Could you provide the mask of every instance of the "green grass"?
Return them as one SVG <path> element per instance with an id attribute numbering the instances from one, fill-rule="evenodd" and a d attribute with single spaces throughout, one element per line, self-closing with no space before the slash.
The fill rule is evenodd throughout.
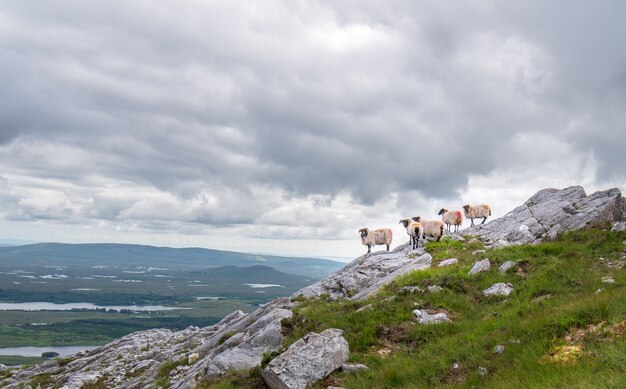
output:
<path id="1" fill-rule="evenodd" d="M 580 388 L 621 387 L 626 380 L 626 341 L 624 334 L 626 315 L 626 270 L 614 267 L 624 262 L 626 232 L 613 233 L 598 228 L 567 233 L 555 241 L 532 246 L 513 246 L 491 250 L 473 256 L 472 251 L 483 248 L 482 242 L 462 243 L 448 239 L 428 244 L 426 248 L 433 256 L 435 266 L 440 260 L 455 257 L 460 263 L 449 267 L 434 267 L 407 275 L 390 284 L 374 297 L 362 302 L 318 300 L 303 300 L 293 317 L 283 322 L 287 346 L 310 331 L 320 332 L 328 328 L 341 328 L 350 346 L 350 361 L 367 364 L 372 369 L 355 374 L 334 373 L 317 387 L 332 384 L 349 388 L 390 388 L 473 387 L 490 388 L 523 387 L 527 388 L 570 387 Z M 453 322 L 432 326 L 419 325 L 414 321 L 412 311 L 417 308 L 427 308 L 447 311 Z M 569 364 L 552 363 L 549 355 L 565 345 L 581 346 L 580 357 Z M 508 297 L 485 297 L 481 291 L 497 282 L 510 282 L 516 290 Z M 445 289 L 438 293 L 399 293 L 402 286 L 419 286 L 423 288 L 436 284 Z M 490 258 L 492 266 L 490 271 L 472 276 L 466 275 L 475 261 Z M 234 388 L 245 372 L 210 383 L 215 388 Z M 504 274 L 499 274 L 498 266 L 510 259 L 519 265 Z M 608 334 L 597 334 L 588 329 L 598 327 L 609 328 Z M 506 346 L 503 355 L 494 354 L 494 347 L 499 344 Z M 615 284 L 602 283 L 602 277 L 610 275 L 616 280 Z M 355 312 L 365 304 L 372 304 L 373 309 Z M 572 339 L 577 330 L 586 335 Z M 488 372 L 480 375 L 481 366 Z M 460 368 L 450 368 L 457 362 Z"/>
<path id="2" fill-rule="evenodd" d="M 8 366 L 27 365 L 31 365 L 43 363 L 45 360 L 40 357 L 34 357 L 12 356 L 0 356 L 0 363 Z"/>

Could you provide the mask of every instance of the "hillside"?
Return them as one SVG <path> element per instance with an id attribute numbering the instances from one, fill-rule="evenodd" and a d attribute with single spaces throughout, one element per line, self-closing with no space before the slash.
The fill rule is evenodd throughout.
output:
<path id="1" fill-rule="evenodd" d="M 343 387 L 348 388 L 513 387 L 619 387 L 626 379 L 626 269 L 626 241 L 624 200 L 618 190 L 610 190 L 587 196 L 581 189 L 539 191 L 528 203 L 482 227 L 462 231 L 413 251 L 401 244 L 391 252 L 381 251 L 363 255 L 328 277 L 298 291 L 290 298 L 277 299 L 251 313 L 234 312 L 215 325 L 178 331 L 156 330 L 134 333 L 101 348 L 32 369 L 3 373 L 12 377 L 0 383 L 14 388 L 23 383 L 46 386 L 84 387 L 265 388 Z"/>
<path id="2" fill-rule="evenodd" d="M 177 270 L 200 270 L 213 267 L 230 266 L 246 266 L 263 265 L 270 266 L 281 272 L 319 279 L 340 268 L 343 264 L 331 260 L 312 258 L 288 257 L 250 254 L 201 248 L 177 248 L 124 244 L 76 244 L 42 243 L 19 246 L 0 247 L 0 265 L 5 266 L 41 266 L 41 264 L 61 266 L 80 266 L 141 267 L 175 268 Z"/>

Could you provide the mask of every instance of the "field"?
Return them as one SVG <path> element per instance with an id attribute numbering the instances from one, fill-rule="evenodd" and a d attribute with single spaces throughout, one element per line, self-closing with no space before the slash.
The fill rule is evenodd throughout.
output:
<path id="1" fill-rule="evenodd" d="M 457 265 L 415 272 L 393 282 L 376 296 L 362 302 L 317 300 L 303 300 L 292 319 L 282 322 L 288 345 L 311 331 L 320 332 L 327 328 L 341 328 L 350 346 L 350 361 L 367 364 L 371 370 L 354 374 L 334 373 L 315 387 L 340 386 L 350 388 L 410 388 L 457 387 L 504 388 L 515 387 L 536 388 L 557 387 L 596 388 L 619 388 L 626 383 L 626 232 L 615 233 L 600 229 L 567 233 L 556 241 L 532 246 L 514 246 L 490 250 L 481 255 L 472 255 L 472 251 L 483 248 L 480 242 L 462 244 L 448 239 L 426 246 L 436 262 L 449 258 L 459 258 Z M 209 388 L 266 388 L 257 369 L 246 372 L 236 372 L 223 379 L 204 383 Z M 417 324 L 412 312 L 416 308 L 446 311 L 452 322 L 435 325 Z M 488 297 L 481 292 L 497 282 L 511 283 L 515 289 L 510 296 Z M 492 266 L 490 271 L 471 276 L 467 274 L 474 262 L 485 257 L 491 258 Z M 410 293 L 401 291 L 404 286 L 416 286 L 425 290 L 433 284 L 444 289 L 437 293 L 422 292 Z M 498 272 L 497 266 L 509 260 L 516 261 L 516 266 L 504 274 Z M 502 354 L 495 351 L 497 345 L 504 346 Z M 356 311 L 370 303 L 371 309 Z"/>

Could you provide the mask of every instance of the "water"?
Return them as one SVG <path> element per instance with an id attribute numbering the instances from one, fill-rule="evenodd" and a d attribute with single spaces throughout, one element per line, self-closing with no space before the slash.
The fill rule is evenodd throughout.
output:
<path id="1" fill-rule="evenodd" d="M 29 302 L 25 303 L 0 303 L 0 311 L 12 310 L 29 311 L 40 311 L 44 310 L 59 311 L 68 311 L 74 309 L 90 309 L 88 310 L 103 309 L 119 311 L 121 310 L 146 311 L 167 311 L 179 309 L 190 309 L 192 308 L 172 307 L 154 305 L 136 306 L 138 305 L 115 306 L 101 306 L 90 303 L 69 303 L 59 304 L 47 302 Z"/>
<path id="2" fill-rule="evenodd" d="M 40 357 L 43 352 L 55 352 L 59 354 L 59 357 L 65 357 L 77 353 L 81 351 L 94 349 L 101 346 L 58 346 L 36 347 L 26 346 L 24 347 L 8 347 L 0 348 L 0 355 L 7 356 Z"/>

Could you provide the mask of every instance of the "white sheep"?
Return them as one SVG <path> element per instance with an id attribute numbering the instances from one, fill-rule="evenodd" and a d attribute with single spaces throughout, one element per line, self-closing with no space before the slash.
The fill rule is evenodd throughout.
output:
<path id="1" fill-rule="evenodd" d="M 443 207 L 438 214 L 442 216 L 442 220 L 446 225 L 448 231 L 451 231 L 451 225 L 455 225 L 455 232 L 457 232 L 463 221 L 463 216 L 461 212 L 457 210 L 449 211 Z"/>
<path id="2" fill-rule="evenodd" d="M 423 227 L 423 238 L 425 234 L 431 237 L 438 238 L 435 240 L 439 241 L 443 235 L 445 226 L 443 222 L 438 220 L 427 220 L 423 219 L 419 216 L 417 216 L 412 218 L 413 221 L 420 223 Z"/>
<path id="3" fill-rule="evenodd" d="M 392 231 L 389 229 L 377 229 L 370 232 L 368 228 L 363 228 L 359 230 L 361 238 L 361 243 L 369 248 L 367 253 L 371 253 L 371 246 L 378 245 L 387 245 L 387 251 L 389 251 L 392 240 Z"/>
<path id="4" fill-rule="evenodd" d="M 410 238 L 409 244 L 411 242 L 413 250 L 414 249 L 418 248 L 419 244 L 419 237 L 422 236 L 424 232 L 423 227 L 420 223 L 413 221 L 409 219 L 402 219 L 399 223 L 404 225 Z"/>
<path id="5" fill-rule="evenodd" d="M 479 205 L 465 205 L 463 206 L 465 217 L 471 220 L 471 226 L 474 226 L 473 218 L 483 218 L 482 224 L 484 224 L 488 216 L 491 216 L 491 209 L 489 205 L 485 204 L 481 204 Z"/>

